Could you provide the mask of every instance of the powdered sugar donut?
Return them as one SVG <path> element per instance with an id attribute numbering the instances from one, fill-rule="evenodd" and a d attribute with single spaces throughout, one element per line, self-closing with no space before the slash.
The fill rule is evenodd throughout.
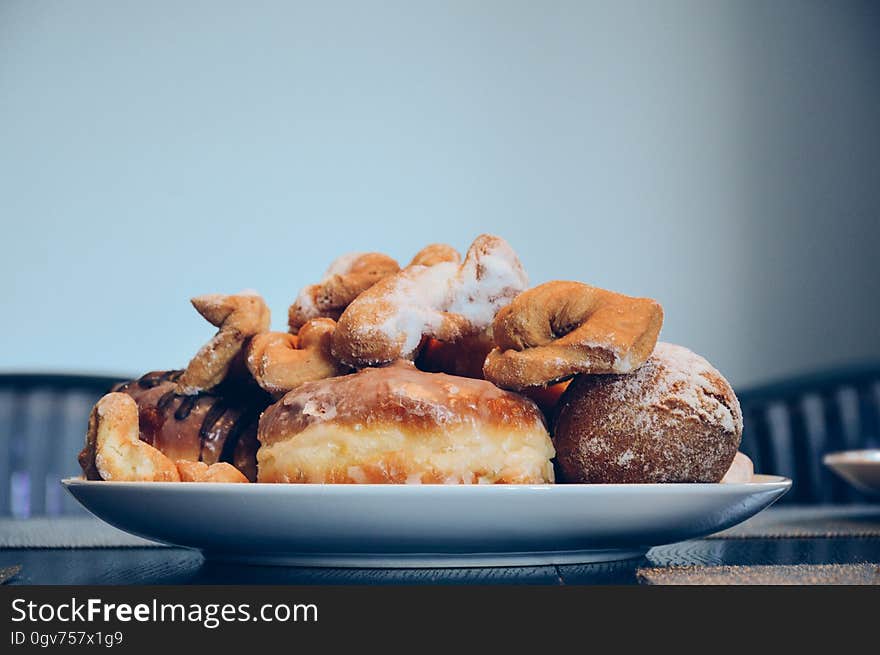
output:
<path id="1" fill-rule="evenodd" d="M 412 265 L 397 274 L 382 280 L 358 296 L 345 310 L 339 320 L 333 339 L 333 354 L 348 366 L 361 367 L 382 364 L 401 358 L 412 359 L 425 336 L 442 341 L 452 341 L 484 331 L 492 322 L 497 312 L 528 285 L 527 277 L 518 258 L 506 241 L 492 235 L 482 235 L 474 241 L 461 265 L 446 260 L 430 266 Z"/>
<path id="2" fill-rule="evenodd" d="M 583 375 L 576 377 L 561 398 L 554 437 L 561 480 L 567 482 L 610 483 L 718 482 L 730 468 L 740 443 L 742 432 L 742 415 L 737 398 L 725 378 L 703 358 L 683 347 L 660 342 L 645 364 L 630 375 Z"/>

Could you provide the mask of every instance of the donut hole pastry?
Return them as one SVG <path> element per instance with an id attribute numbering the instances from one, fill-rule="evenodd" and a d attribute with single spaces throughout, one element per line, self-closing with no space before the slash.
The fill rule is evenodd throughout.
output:
<path id="1" fill-rule="evenodd" d="M 638 368 L 651 354 L 662 326 L 663 314 L 661 306 L 651 299 L 630 297 L 577 282 L 556 281 L 543 284 L 520 294 L 509 304 L 499 311 L 493 322 L 493 334 L 498 347 L 488 354 L 484 369 L 485 377 L 502 388 L 520 390 L 534 386 L 544 386 L 570 377 L 578 373 L 601 374 L 630 372 Z"/>
<path id="2" fill-rule="evenodd" d="M 305 287 L 288 310 L 288 321 L 290 332 L 296 334 L 307 321 L 316 318 L 325 318 L 338 319 L 342 312 L 357 296 L 380 280 L 399 271 L 400 267 L 394 259 L 381 253 L 350 253 L 334 260 L 319 283 Z"/>
<path id="3" fill-rule="evenodd" d="M 553 447 L 540 411 L 529 399 L 501 390 L 486 381 L 419 371 L 411 362 L 400 361 L 382 368 L 368 368 L 354 374 L 305 383 L 266 410 L 260 420 L 258 462 L 259 482 L 336 483 L 539 483 L 553 482 Z"/>
<path id="4" fill-rule="evenodd" d="M 504 240 L 490 235 L 480 235 L 470 247 L 461 266 L 448 260 L 429 266 L 414 265 L 375 284 L 355 299 L 340 316 L 333 340 L 333 352 L 343 363 L 355 368 L 379 365 L 399 359 L 413 359 L 424 339 L 428 337 L 449 343 L 485 331 L 491 324 L 497 311 L 527 286 L 527 278 L 518 257 Z"/>
<path id="5" fill-rule="evenodd" d="M 193 298 L 191 302 L 198 312 L 213 325 L 219 328 L 214 337 L 200 349 L 177 380 L 178 392 L 185 395 L 194 395 L 214 388 L 226 379 L 234 362 L 240 355 L 249 337 L 269 329 L 270 312 L 262 298 L 254 293 L 245 292 L 235 295 L 210 294 Z"/>
<path id="6" fill-rule="evenodd" d="M 306 322 L 300 329 L 297 335 L 277 332 L 260 333 L 252 338 L 248 346 L 246 359 L 247 367 L 257 384 L 265 391 L 278 397 L 305 382 L 340 375 L 350 370 L 342 365 L 331 354 L 331 340 L 336 324 L 332 319 L 318 318 Z"/>
<path id="7" fill-rule="evenodd" d="M 609 483 L 718 482 L 730 468 L 738 449 L 742 432 L 742 415 L 736 396 L 727 381 L 703 358 L 680 346 L 660 342 L 644 365 L 630 375 L 577 376 L 561 397 L 554 434 L 560 478 L 565 482 Z"/>
<path id="8" fill-rule="evenodd" d="M 230 379 L 212 391 L 189 396 L 177 392 L 177 381 L 183 372 L 179 371 L 153 371 L 138 379 L 114 387 L 114 391 L 130 396 L 137 405 L 139 438 L 165 455 L 173 462 L 178 460 L 201 461 L 209 465 L 222 461 L 230 463 L 252 481 L 256 479 L 257 423 L 260 414 L 272 399 L 255 385 L 244 385 Z M 88 479 L 102 479 L 94 466 L 94 456 L 86 448 L 80 456 L 80 463 Z"/>

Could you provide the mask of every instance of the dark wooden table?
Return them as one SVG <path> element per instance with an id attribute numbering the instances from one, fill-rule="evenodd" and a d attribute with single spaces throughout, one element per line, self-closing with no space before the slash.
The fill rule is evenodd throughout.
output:
<path id="1" fill-rule="evenodd" d="M 0 550 L 0 568 L 21 565 L 21 571 L 8 584 L 275 584 L 551 584 L 636 584 L 636 570 L 643 567 L 662 567 L 684 565 L 839 564 L 880 561 L 880 538 L 839 538 L 778 539 L 710 539 L 689 541 L 653 549 L 645 558 L 614 563 L 564 566 L 437 569 L 377 569 L 304 568 L 234 565 L 206 561 L 199 552 L 179 548 L 19 549 Z"/>
<path id="2" fill-rule="evenodd" d="M 159 545 L 121 532 L 90 516 L 20 520 L 0 518 L 0 569 L 21 568 L 6 584 L 90 585 L 241 584 L 349 585 L 354 584 L 537 584 L 548 585 L 619 584 L 680 581 L 690 584 L 706 582 L 705 573 L 724 575 L 727 582 L 755 583 L 754 573 L 760 573 L 759 583 L 775 583 L 799 579 L 844 583 L 854 578 L 840 575 L 857 569 L 872 583 L 880 583 L 880 504 L 774 507 L 733 528 L 711 537 L 653 548 L 645 557 L 617 562 L 579 565 L 477 568 L 396 569 L 309 568 L 245 565 L 206 560 L 199 551 Z M 807 568 L 808 578 L 798 577 Z M 832 567 L 814 565 L 845 565 Z"/>

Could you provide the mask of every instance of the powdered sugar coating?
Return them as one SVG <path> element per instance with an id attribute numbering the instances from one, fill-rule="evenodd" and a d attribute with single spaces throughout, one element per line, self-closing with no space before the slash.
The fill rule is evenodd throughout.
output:
<path id="1" fill-rule="evenodd" d="M 351 252 L 337 257 L 328 267 L 320 281 L 324 282 L 337 274 L 341 275 L 350 272 L 355 261 L 367 253 L 361 252 Z"/>
<path id="2" fill-rule="evenodd" d="M 633 375 L 621 377 L 612 387 L 611 398 L 620 402 L 631 402 L 633 398 L 638 398 L 638 404 L 644 408 L 661 407 L 667 409 L 671 414 L 685 418 L 695 415 L 708 424 L 720 426 L 725 432 L 742 434 L 742 415 L 738 400 L 731 390 L 727 403 L 719 399 L 719 387 L 729 387 L 728 383 L 707 360 L 686 348 L 665 342 L 658 342 L 652 355 L 642 368 Z M 653 380 L 653 384 L 646 384 L 646 380 Z"/>
<path id="3" fill-rule="evenodd" d="M 288 323 L 292 333 L 296 333 L 308 320 L 323 317 L 336 319 L 353 299 L 378 281 L 399 271 L 399 265 L 393 258 L 381 253 L 372 253 L 353 252 L 338 257 L 331 263 L 318 283 L 304 287 L 288 310 Z"/>
<path id="4" fill-rule="evenodd" d="M 400 344 L 402 354 L 413 352 L 418 347 L 423 334 L 436 332 L 442 326 L 444 319 L 442 308 L 451 304 L 453 289 L 452 285 L 458 266 L 452 263 L 445 262 L 431 266 L 413 266 L 394 278 L 386 294 L 372 299 L 365 299 L 364 306 L 374 305 L 377 316 L 383 316 L 383 321 L 376 323 L 367 323 L 353 327 L 356 333 L 365 334 L 376 330 L 389 340 L 402 340 Z M 396 307 L 396 311 L 382 311 L 380 305 L 384 306 L 388 303 Z"/>
<path id="5" fill-rule="evenodd" d="M 644 365 L 630 375 L 578 376 L 562 397 L 555 434 L 559 465 L 566 480 L 576 482 L 718 482 L 729 468 L 739 445 L 742 432 L 742 413 L 734 392 L 727 381 L 705 359 L 683 347 L 660 342 Z"/>
<path id="6" fill-rule="evenodd" d="M 337 332 L 334 336 L 334 353 L 345 363 L 355 366 L 379 364 L 399 358 L 411 358 L 425 335 L 444 341 L 451 341 L 481 332 L 489 326 L 500 308 L 507 304 L 528 285 L 528 279 L 515 253 L 503 239 L 484 234 L 474 241 L 463 263 L 459 266 L 452 262 L 443 262 L 430 266 L 412 266 L 376 284 L 353 301 L 340 318 Z"/>
<path id="7" fill-rule="evenodd" d="M 313 299 L 318 285 L 311 285 L 302 289 L 294 302 L 299 312 L 299 321 L 303 322 L 322 316 L 322 312 Z M 354 262 L 366 253 L 358 252 L 352 252 L 340 256 L 331 263 L 320 280 L 319 285 L 328 281 L 335 275 L 342 275 L 349 272 Z"/>

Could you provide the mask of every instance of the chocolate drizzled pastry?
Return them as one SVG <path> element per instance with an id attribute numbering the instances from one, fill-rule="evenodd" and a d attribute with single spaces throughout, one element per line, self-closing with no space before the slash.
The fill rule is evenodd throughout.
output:
<path id="1" fill-rule="evenodd" d="M 209 465 L 218 462 L 229 462 L 253 482 L 256 478 L 257 423 L 260 415 L 272 399 L 255 385 L 238 379 L 225 382 L 211 391 L 190 395 L 176 393 L 177 381 L 183 371 L 152 371 L 136 380 L 116 385 L 112 390 L 130 395 L 138 405 L 140 439 L 159 450 L 173 461 L 181 460 L 202 461 Z M 95 480 L 100 479 L 94 463 L 94 453 L 85 448 L 80 454 L 79 462 L 87 479 Z"/>

